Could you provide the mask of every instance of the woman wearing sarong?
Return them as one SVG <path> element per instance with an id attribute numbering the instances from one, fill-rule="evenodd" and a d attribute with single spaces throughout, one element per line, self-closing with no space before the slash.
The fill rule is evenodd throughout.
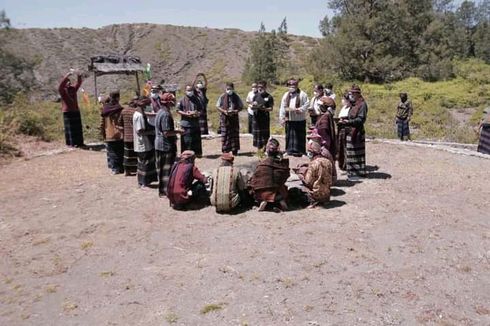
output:
<path id="1" fill-rule="evenodd" d="M 241 98 L 234 92 L 234 83 L 227 83 L 226 86 L 225 93 L 220 96 L 216 104 L 217 108 L 220 113 L 220 124 L 222 143 L 222 153 L 231 152 L 236 156 L 240 147 L 240 141 L 239 134 L 240 130 L 238 113 L 243 109 L 243 104 Z"/>
<path id="2" fill-rule="evenodd" d="M 411 118 L 413 114 L 413 109 L 411 101 L 409 100 L 406 92 L 402 92 L 400 95 L 400 103 L 398 104 L 396 117 L 397 133 L 399 139 L 403 141 L 406 140 L 410 140 L 410 134 L 409 123 Z"/>
<path id="3" fill-rule="evenodd" d="M 209 101 L 206 94 L 207 92 L 207 88 L 208 84 L 206 76 L 202 73 L 198 73 L 195 78 L 193 84 L 195 91 L 196 95 L 202 103 L 202 110 L 199 116 L 199 124 L 201 135 L 205 135 L 209 134 L 207 116 L 207 108 Z"/>
<path id="4" fill-rule="evenodd" d="M 337 131 L 337 153 L 336 158 L 338 162 L 339 167 L 342 171 L 346 171 L 346 136 L 350 128 L 341 122 L 347 121 L 349 113 L 350 108 L 350 104 L 348 94 L 346 91 L 342 98 L 342 107 L 340 111 L 338 116 Z"/>
<path id="5" fill-rule="evenodd" d="M 270 113 L 273 109 L 274 104 L 274 100 L 272 96 L 266 90 L 267 83 L 264 81 L 257 83 L 257 93 L 253 97 L 251 105 L 251 108 L 253 112 L 252 124 L 253 142 L 253 146 L 260 150 L 266 145 L 268 140 L 270 136 Z"/>
<path id="6" fill-rule="evenodd" d="M 202 157 L 202 145 L 201 132 L 199 122 L 199 118 L 203 109 L 202 103 L 197 96 L 192 85 L 186 85 L 186 95 L 178 102 L 177 111 L 181 116 L 180 126 L 184 132 L 181 136 L 181 153 L 186 150 L 192 150 L 198 158 Z"/>
<path id="7" fill-rule="evenodd" d="M 70 72 L 65 75 L 60 84 L 58 89 L 61 99 L 63 116 L 65 137 L 66 145 L 75 147 L 79 147 L 84 145 L 83 131 L 77 97 L 77 92 L 82 83 L 82 78 L 81 74 L 77 73 L 77 83 L 74 85 L 71 84 L 70 77 L 74 72 Z"/>
<path id="8" fill-rule="evenodd" d="M 124 173 L 123 160 L 124 151 L 123 132 L 123 127 L 120 123 L 120 116 L 123 109 L 119 103 L 119 97 L 120 99 L 119 91 L 114 91 L 110 93 L 109 97 L 104 103 L 101 115 L 101 125 L 100 129 L 104 140 L 106 144 L 108 166 L 114 174 Z"/>

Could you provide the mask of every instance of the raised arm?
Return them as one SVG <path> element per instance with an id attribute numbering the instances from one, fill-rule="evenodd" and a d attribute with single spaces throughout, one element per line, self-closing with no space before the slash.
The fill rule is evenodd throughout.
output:
<path id="1" fill-rule="evenodd" d="M 82 83 L 82 75 L 79 73 L 78 72 L 77 78 L 77 82 L 75 86 L 76 91 L 79 91 L 77 90 L 81 87 Z"/>
<path id="2" fill-rule="evenodd" d="M 59 86 L 58 89 L 61 94 L 64 90 L 65 90 L 66 86 L 69 81 L 69 77 L 71 74 L 71 72 L 65 75 L 61 81 Z"/>

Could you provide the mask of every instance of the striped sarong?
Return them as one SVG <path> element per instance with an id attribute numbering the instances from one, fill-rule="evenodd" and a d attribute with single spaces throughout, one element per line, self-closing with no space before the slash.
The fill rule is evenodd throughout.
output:
<path id="1" fill-rule="evenodd" d="M 84 144 L 83 133 L 80 111 L 70 111 L 68 112 L 63 112 L 64 128 L 66 145 L 71 146 L 81 146 Z"/>
<path id="2" fill-rule="evenodd" d="M 306 120 L 301 121 L 286 121 L 285 125 L 286 139 L 286 150 L 289 155 L 297 156 L 306 154 Z"/>
<path id="3" fill-rule="evenodd" d="M 186 150 L 191 150 L 195 152 L 196 156 L 201 157 L 202 155 L 202 142 L 200 128 L 181 128 L 185 131 L 184 132 L 181 136 L 181 152 L 185 151 Z"/>
<path id="4" fill-rule="evenodd" d="M 347 144 L 346 140 L 346 136 L 348 132 L 348 127 L 342 126 L 343 127 L 338 127 L 337 144 L 337 153 L 336 158 L 338 161 L 339 168 L 343 171 L 347 170 L 346 169 L 346 160 L 347 162 L 346 154 L 347 156 L 346 149 Z"/>
<path id="5" fill-rule="evenodd" d="M 265 146 L 270 136 L 270 117 L 268 112 L 256 112 L 253 116 L 253 124 L 252 128 L 253 136 L 253 146 L 259 149 Z"/>
<path id="6" fill-rule="evenodd" d="M 365 135 L 357 132 L 354 138 L 350 133 L 346 137 L 346 168 L 348 176 L 353 176 L 366 177 L 366 170 L 365 147 Z"/>
<path id="7" fill-rule="evenodd" d="M 222 113 L 221 124 L 222 151 L 223 153 L 230 152 L 236 153 L 240 149 L 239 126 L 239 120 L 237 115 L 235 116 L 225 117 Z"/>
<path id="8" fill-rule="evenodd" d="M 138 163 L 137 166 L 137 172 L 138 184 L 142 186 L 146 186 L 157 180 L 157 174 L 155 164 L 155 151 L 153 150 L 143 152 L 137 152 Z"/>
<path id="9" fill-rule="evenodd" d="M 403 120 L 402 119 L 398 119 L 396 120 L 397 128 L 397 134 L 399 139 L 404 140 L 409 139 L 410 137 L 409 121 L 407 119 Z"/>
<path id="10" fill-rule="evenodd" d="M 201 135 L 205 135 L 209 134 L 208 125 L 207 113 L 207 109 L 208 108 L 204 107 L 203 111 L 200 112 L 199 120 L 199 124 L 200 130 Z"/>
<path id="11" fill-rule="evenodd" d="M 135 152 L 134 151 L 134 142 L 124 142 L 124 154 L 123 163 L 125 174 L 134 173 L 137 171 L 137 156 Z"/>
<path id="12" fill-rule="evenodd" d="M 478 148 L 478 152 L 486 154 L 490 154 L 490 123 L 483 123 L 480 135 Z"/>
<path id="13" fill-rule="evenodd" d="M 123 164 L 124 148 L 124 144 L 122 140 L 117 140 L 119 141 L 114 141 L 106 142 L 107 156 L 108 167 L 115 173 L 121 173 L 124 171 Z"/>
<path id="14" fill-rule="evenodd" d="M 156 159 L 156 168 L 158 177 L 159 189 L 159 195 L 161 196 L 166 195 L 166 191 L 167 189 L 170 171 L 175 161 L 176 156 L 176 152 L 165 152 L 157 150 L 155 151 Z"/>

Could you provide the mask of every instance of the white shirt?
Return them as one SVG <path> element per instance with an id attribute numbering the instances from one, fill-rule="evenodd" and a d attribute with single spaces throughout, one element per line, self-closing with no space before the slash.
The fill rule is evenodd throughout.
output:
<path id="1" fill-rule="evenodd" d="M 133 115 L 133 126 L 134 148 L 134 152 L 146 152 L 151 150 L 154 148 L 154 144 L 152 143 L 147 135 L 138 135 L 138 131 L 143 130 L 145 125 L 144 117 L 140 112 L 136 111 Z M 148 125 L 148 129 L 152 127 Z"/>
<path id="2" fill-rule="evenodd" d="M 254 113 L 254 111 L 252 109 L 252 104 L 254 96 L 257 94 L 252 91 L 251 91 L 247 94 L 246 101 L 248 105 L 247 107 L 247 111 L 249 115 L 253 115 Z"/>
<path id="3" fill-rule="evenodd" d="M 300 90 L 300 95 L 296 92 L 292 95 L 290 99 L 290 103 L 286 103 L 288 92 L 285 93 L 282 98 L 279 113 L 279 117 L 280 121 L 284 121 L 286 114 L 286 108 L 296 108 L 296 99 L 298 95 L 300 99 L 300 103 L 299 112 L 289 111 L 289 121 L 302 121 L 306 120 L 306 113 L 309 106 L 309 101 L 308 97 L 306 93 Z"/>
<path id="4" fill-rule="evenodd" d="M 347 118 L 349 113 L 350 107 L 346 105 L 347 106 L 343 106 L 339 113 L 338 119 L 339 118 Z"/>
<path id="5" fill-rule="evenodd" d="M 322 97 L 320 96 L 318 97 L 314 97 L 310 103 L 311 103 L 310 108 L 312 112 L 316 115 L 320 115 L 321 113 L 320 107 L 321 103 L 320 98 Z"/>

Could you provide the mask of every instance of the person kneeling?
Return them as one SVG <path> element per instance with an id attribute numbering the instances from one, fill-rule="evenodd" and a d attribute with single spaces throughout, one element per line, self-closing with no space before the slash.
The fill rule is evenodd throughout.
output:
<path id="1" fill-rule="evenodd" d="M 314 208 L 319 205 L 328 202 L 330 199 L 330 188 L 332 184 L 332 163 L 326 158 L 321 155 L 321 146 L 315 142 L 310 142 L 308 145 L 308 156 L 311 160 L 305 173 L 298 175 L 307 189 L 307 193 L 309 204 L 308 208 Z"/>
<path id="2" fill-rule="evenodd" d="M 209 201 L 208 195 L 205 186 L 206 178 L 199 170 L 194 163 L 196 155 L 192 150 L 185 150 L 181 155 L 179 160 L 172 167 L 168 181 L 167 192 L 171 207 L 178 210 L 191 209 L 196 209 L 205 206 Z"/>

